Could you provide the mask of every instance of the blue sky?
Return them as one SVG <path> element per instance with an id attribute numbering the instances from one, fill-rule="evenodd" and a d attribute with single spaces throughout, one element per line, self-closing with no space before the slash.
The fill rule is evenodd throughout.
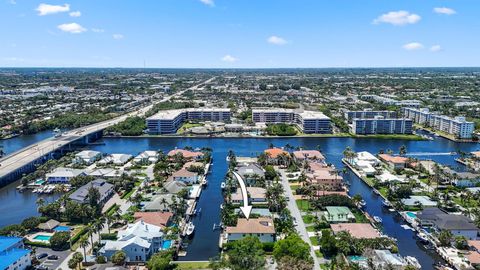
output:
<path id="1" fill-rule="evenodd" d="M 0 0 L 0 67 L 143 67 L 144 61 L 147 67 L 255 68 L 274 67 L 394 67 L 417 66 L 480 66 L 480 1 L 476 0 L 60 0 Z"/>

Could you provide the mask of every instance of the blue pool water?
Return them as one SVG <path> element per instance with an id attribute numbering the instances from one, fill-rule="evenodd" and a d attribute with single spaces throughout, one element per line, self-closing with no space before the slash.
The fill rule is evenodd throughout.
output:
<path id="1" fill-rule="evenodd" d="M 70 231 L 70 227 L 66 226 L 58 226 L 54 228 L 54 231 L 63 232 Z"/>
<path id="2" fill-rule="evenodd" d="M 169 240 L 165 240 L 162 245 L 162 249 L 169 249 L 171 246 L 171 242 L 173 241 Z"/>
<path id="3" fill-rule="evenodd" d="M 38 235 L 34 237 L 35 240 L 48 241 L 50 240 L 51 236 L 49 235 Z"/>
<path id="4" fill-rule="evenodd" d="M 353 262 L 356 262 L 363 261 L 367 260 L 367 258 L 362 256 L 349 256 L 348 259 Z"/>
<path id="5" fill-rule="evenodd" d="M 415 213 L 411 212 L 406 212 L 406 215 L 411 218 L 415 219 L 417 217 Z"/>

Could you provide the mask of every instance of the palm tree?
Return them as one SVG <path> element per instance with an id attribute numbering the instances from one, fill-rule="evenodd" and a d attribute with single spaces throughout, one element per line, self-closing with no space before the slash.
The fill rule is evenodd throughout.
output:
<path id="1" fill-rule="evenodd" d="M 36 202 L 36 203 L 38 207 L 39 208 L 45 205 L 46 201 L 42 198 L 41 197 L 37 199 Z"/>
<path id="2" fill-rule="evenodd" d="M 87 262 L 86 259 L 87 258 L 86 253 L 86 248 L 87 248 L 89 244 L 88 239 L 86 236 L 82 236 L 79 241 L 79 245 L 82 249 L 83 247 L 84 255 L 85 263 Z"/>

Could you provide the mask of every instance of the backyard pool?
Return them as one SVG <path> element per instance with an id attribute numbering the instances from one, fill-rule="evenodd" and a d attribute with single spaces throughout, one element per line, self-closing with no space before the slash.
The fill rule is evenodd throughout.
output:
<path id="1" fill-rule="evenodd" d="M 362 261 L 366 261 L 367 259 L 366 257 L 360 256 L 349 256 L 348 259 L 352 262 L 357 262 L 357 263 Z"/>
<path id="2" fill-rule="evenodd" d="M 50 235 L 37 235 L 33 238 L 36 240 L 43 241 L 49 241 L 51 237 Z"/>
<path id="3" fill-rule="evenodd" d="M 61 232 L 66 232 L 70 231 L 70 227 L 66 226 L 58 226 L 54 228 L 54 231 Z"/>
<path id="4" fill-rule="evenodd" d="M 171 242 L 173 241 L 169 240 L 165 240 L 162 245 L 162 248 L 163 250 L 168 249 L 171 247 Z"/>
<path id="5" fill-rule="evenodd" d="M 418 218 L 417 217 L 415 213 L 413 212 L 406 212 L 406 215 L 411 218 L 414 219 Z"/>

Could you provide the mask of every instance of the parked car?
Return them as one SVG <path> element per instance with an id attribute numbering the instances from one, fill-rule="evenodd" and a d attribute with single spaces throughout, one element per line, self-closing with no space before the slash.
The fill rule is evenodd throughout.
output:
<path id="1" fill-rule="evenodd" d="M 37 255 L 37 259 L 39 259 L 39 260 L 48 256 L 48 254 L 46 253 L 42 253 Z"/>
<path id="2" fill-rule="evenodd" d="M 59 257 L 56 255 L 51 255 L 47 257 L 47 259 L 52 260 L 58 260 Z"/>

